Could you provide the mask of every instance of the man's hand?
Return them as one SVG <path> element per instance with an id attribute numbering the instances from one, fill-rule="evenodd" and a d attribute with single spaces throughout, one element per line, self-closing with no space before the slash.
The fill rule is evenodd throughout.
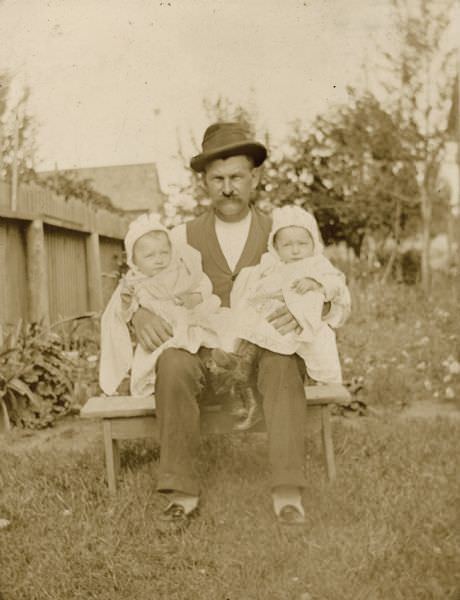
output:
<path id="1" fill-rule="evenodd" d="M 292 283 L 291 288 L 292 289 L 299 294 L 304 294 L 310 291 L 324 292 L 324 289 L 322 285 L 313 279 L 308 277 L 297 279 Z"/>
<path id="2" fill-rule="evenodd" d="M 144 350 L 148 352 L 152 352 L 165 342 L 172 337 L 173 333 L 171 325 L 161 317 L 144 308 L 140 307 L 132 317 L 132 321 L 136 334 L 138 340 Z"/>
<path id="3" fill-rule="evenodd" d="M 302 328 L 294 317 L 290 312 L 286 306 L 282 306 L 269 315 L 268 314 L 267 320 L 281 335 L 285 335 L 293 331 L 298 334 L 302 331 Z"/>

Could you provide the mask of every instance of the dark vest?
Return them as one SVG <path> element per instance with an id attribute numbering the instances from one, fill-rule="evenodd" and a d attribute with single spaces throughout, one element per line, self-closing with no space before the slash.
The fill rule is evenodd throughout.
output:
<path id="1" fill-rule="evenodd" d="M 252 208 L 252 217 L 248 237 L 242 253 L 234 271 L 230 269 L 220 247 L 215 230 L 215 217 L 213 211 L 209 211 L 195 219 L 186 223 L 187 242 L 201 253 L 203 270 L 212 282 L 214 292 L 221 300 L 222 305 L 228 307 L 230 302 L 230 294 L 235 278 L 242 268 L 259 264 L 262 254 L 267 251 L 267 242 L 271 227 L 271 218 Z"/>

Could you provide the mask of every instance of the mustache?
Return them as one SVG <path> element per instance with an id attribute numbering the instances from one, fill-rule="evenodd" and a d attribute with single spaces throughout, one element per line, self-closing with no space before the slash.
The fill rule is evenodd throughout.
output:
<path id="1" fill-rule="evenodd" d="M 240 199 L 239 195 L 236 194 L 226 195 L 221 194 L 219 200 L 223 201 L 226 200 L 230 199 L 234 200 L 238 200 Z"/>

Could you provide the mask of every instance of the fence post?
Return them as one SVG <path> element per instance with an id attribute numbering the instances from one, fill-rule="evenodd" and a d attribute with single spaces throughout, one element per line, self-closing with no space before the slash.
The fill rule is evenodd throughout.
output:
<path id="1" fill-rule="evenodd" d="M 31 221 L 27 229 L 27 258 L 29 311 L 29 318 L 31 322 L 42 322 L 47 325 L 50 323 L 49 308 L 48 280 L 47 263 L 47 257 L 43 221 L 39 219 Z"/>
<path id="2" fill-rule="evenodd" d="M 89 304 L 90 310 L 97 312 L 101 311 L 103 307 L 102 280 L 101 269 L 100 249 L 99 244 L 99 237 L 98 233 L 93 232 L 86 237 L 86 250 L 87 270 L 88 282 Z"/>
<path id="3" fill-rule="evenodd" d="M 7 276 L 6 274 L 7 256 L 7 228 L 0 223 L 0 281 L 3 285 L 0 285 L 0 324 L 7 321 L 7 302 L 8 302 L 6 285 L 5 284 Z"/>

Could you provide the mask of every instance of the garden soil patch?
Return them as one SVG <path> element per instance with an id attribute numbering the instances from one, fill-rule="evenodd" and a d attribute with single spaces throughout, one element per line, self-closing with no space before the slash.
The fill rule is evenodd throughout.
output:
<path id="1" fill-rule="evenodd" d="M 95 420 L 93 421 L 84 420 L 77 416 L 65 417 L 55 423 L 55 427 L 39 430 L 14 429 L 0 436 L 0 452 L 6 451 L 15 454 L 27 453 L 32 450 L 36 450 L 45 451 L 54 448 L 59 448 L 59 450 L 79 452 L 96 443 L 102 443 L 102 430 L 100 421 Z"/>
<path id="2" fill-rule="evenodd" d="M 435 400 L 432 401 L 426 400 L 413 403 L 402 411 L 401 416 L 408 418 L 431 418 L 444 417 L 454 419 L 460 419 L 460 402 L 437 401 Z"/>

